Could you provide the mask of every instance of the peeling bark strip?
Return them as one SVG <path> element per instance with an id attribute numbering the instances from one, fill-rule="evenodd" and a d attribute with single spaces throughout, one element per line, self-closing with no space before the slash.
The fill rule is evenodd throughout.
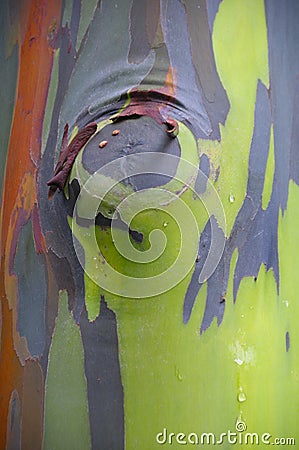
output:
<path id="1" fill-rule="evenodd" d="M 167 131 L 168 135 L 174 138 L 178 135 L 179 129 L 178 122 L 173 119 L 168 118 L 166 122 L 165 123 L 167 127 L 166 133 Z"/>
<path id="2" fill-rule="evenodd" d="M 48 195 L 49 199 L 52 198 L 58 187 L 61 191 L 65 185 L 75 159 L 82 147 L 86 144 L 89 139 L 96 131 L 97 127 L 97 123 L 90 123 L 85 127 L 81 130 L 78 133 L 67 147 L 68 131 L 68 124 L 65 125 L 60 154 L 59 159 L 54 172 L 54 177 L 50 179 L 46 184 L 50 187 Z"/>
<path id="3" fill-rule="evenodd" d="M 134 90 L 129 93 L 130 103 L 123 111 L 111 117 L 114 122 L 127 118 L 135 118 L 143 116 L 147 116 L 153 118 L 159 125 L 166 125 L 166 132 L 172 137 L 176 137 L 179 129 L 177 121 L 169 117 L 166 112 L 167 106 L 176 102 L 175 98 L 167 94 L 168 89 L 174 90 L 172 84 L 170 89 L 168 86 L 160 91 L 142 91 Z"/>

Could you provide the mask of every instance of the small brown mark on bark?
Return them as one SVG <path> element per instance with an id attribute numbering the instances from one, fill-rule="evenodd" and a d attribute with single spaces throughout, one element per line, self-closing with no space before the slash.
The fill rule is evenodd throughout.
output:
<path id="1" fill-rule="evenodd" d="M 106 140 L 104 140 L 99 143 L 99 148 L 104 148 L 108 143 L 108 141 Z"/>
<path id="2" fill-rule="evenodd" d="M 52 48 L 56 48 L 56 43 L 58 31 L 57 22 L 55 18 L 52 23 L 50 25 L 47 31 L 47 39 L 49 44 Z"/>
<path id="3" fill-rule="evenodd" d="M 31 46 L 34 42 L 36 39 L 36 38 L 37 37 L 33 36 L 29 38 L 29 47 L 31 47 Z"/>

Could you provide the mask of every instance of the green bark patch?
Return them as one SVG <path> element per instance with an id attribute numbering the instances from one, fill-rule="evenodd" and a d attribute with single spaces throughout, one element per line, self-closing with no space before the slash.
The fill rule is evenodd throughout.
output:
<path id="1" fill-rule="evenodd" d="M 227 221 L 227 230 L 228 236 L 237 214 L 244 200 L 246 192 L 249 150 L 253 132 L 254 122 L 254 111 L 258 78 L 268 87 L 268 57 L 267 34 L 263 1 L 255 1 L 253 6 L 251 1 L 238 2 L 234 0 L 221 2 L 215 19 L 213 33 L 213 45 L 216 63 L 220 78 L 227 92 L 231 107 L 226 120 L 225 126 L 220 125 L 221 137 L 221 144 L 214 147 L 208 141 L 200 140 L 200 149 L 209 156 L 215 149 L 219 155 L 220 171 L 217 188 L 225 209 Z M 212 161 L 217 157 L 212 154 Z"/>
<path id="2" fill-rule="evenodd" d="M 83 450 L 91 448 L 88 414 L 87 395 L 86 381 L 84 371 L 84 357 L 80 331 L 69 312 L 68 307 L 67 296 L 65 292 L 61 292 L 57 319 L 49 355 L 49 359 L 45 393 L 44 439 L 43 450 L 61 450 L 62 448 L 66 450 Z"/>

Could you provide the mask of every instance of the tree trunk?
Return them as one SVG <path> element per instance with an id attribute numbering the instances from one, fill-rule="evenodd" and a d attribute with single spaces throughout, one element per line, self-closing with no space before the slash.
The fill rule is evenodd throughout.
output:
<path id="1" fill-rule="evenodd" d="M 11 2 L 1 2 L 1 145 L 0 166 L 2 185 L 1 216 L 1 258 L 0 449 L 147 449 L 216 444 L 243 449 L 248 445 L 299 443 L 298 372 L 298 305 L 296 293 L 299 183 L 298 121 L 299 117 L 298 1 L 222 0 L 67 0 Z"/>

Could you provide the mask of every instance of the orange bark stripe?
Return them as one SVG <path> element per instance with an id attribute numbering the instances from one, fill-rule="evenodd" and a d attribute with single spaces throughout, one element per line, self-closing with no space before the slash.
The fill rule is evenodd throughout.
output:
<path id="1" fill-rule="evenodd" d="M 31 0 L 22 11 L 19 40 L 19 71 L 14 114 L 9 146 L 3 192 L 1 219 L 2 224 L 1 249 L 12 252 L 12 237 L 15 230 L 10 230 L 10 226 L 19 222 L 14 216 L 22 215 L 29 217 L 36 202 L 36 174 L 39 164 L 43 121 L 54 52 L 53 45 L 60 21 L 62 0 L 43 1 L 39 0 Z M 0 450 L 5 448 L 10 395 L 14 388 L 19 392 L 21 408 L 23 403 L 23 385 L 24 369 L 16 352 L 14 338 L 16 323 L 13 317 L 13 311 L 9 309 L 6 292 L 4 269 L 9 270 L 8 265 L 4 266 L 4 259 L 2 258 L 0 274 L 0 289 L 2 304 L 2 325 L 0 371 Z M 28 175 L 32 185 L 30 190 L 32 198 L 22 206 L 17 205 L 21 186 Z M 41 448 L 41 442 L 36 442 L 36 448 Z M 17 299 L 12 300 L 16 305 Z M 24 392 L 29 392 L 27 387 Z M 41 400 L 43 395 L 41 391 Z"/>

